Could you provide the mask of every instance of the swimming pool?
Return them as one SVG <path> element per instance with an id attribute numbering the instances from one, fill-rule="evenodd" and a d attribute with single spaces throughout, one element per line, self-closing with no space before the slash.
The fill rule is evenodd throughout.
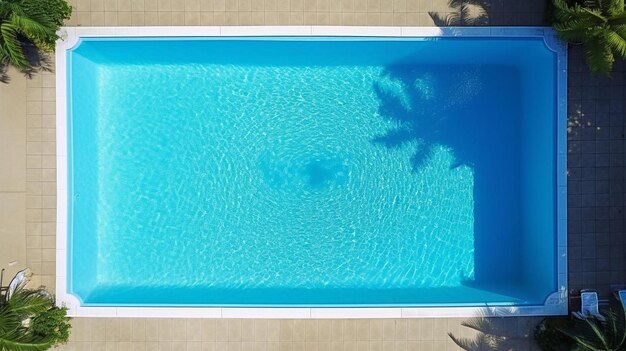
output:
<path id="1" fill-rule="evenodd" d="M 528 314 L 562 313 L 565 305 L 565 212 L 564 93 L 565 51 L 546 29 L 478 29 L 362 28 L 360 36 L 353 34 L 356 29 L 301 27 L 264 36 L 250 37 L 240 28 L 211 27 L 173 36 L 172 29 L 74 29 L 57 54 L 61 106 L 58 114 L 59 154 L 59 258 L 58 289 L 76 309 L 120 312 L 137 307 L 217 308 L 280 307 L 311 311 L 337 307 L 386 309 L 406 316 L 439 306 L 466 312 L 495 305 Z"/>

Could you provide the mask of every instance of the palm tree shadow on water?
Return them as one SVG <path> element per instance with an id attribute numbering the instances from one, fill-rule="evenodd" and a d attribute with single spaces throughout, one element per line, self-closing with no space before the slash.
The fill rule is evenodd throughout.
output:
<path id="1" fill-rule="evenodd" d="M 430 11 L 429 14 L 435 25 L 440 27 L 453 26 L 474 26 L 489 25 L 489 10 L 491 5 L 491 1 L 485 0 L 451 0 L 447 2 L 451 11 L 445 15 L 441 13 Z"/>
<path id="2" fill-rule="evenodd" d="M 520 276 L 510 268 L 518 265 L 520 257 L 516 247 L 521 244 L 516 233 L 519 227 L 518 218 L 511 218 L 510 213 L 518 213 L 519 194 L 510 192 L 517 187 L 519 173 L 515 145 L 509 141 L 516 135 L 517 126 L 510 122 L 518 119 L 517 96 L 505 92 L 516 76 L 509 71 L 500 71 L 492 66 L 486 71 L 477 66 L 428 65 L 406 64 L 411 58 L 388 66 L 373 87 L 379 102 L 378 112 L 381 118 L 394 122 L 387 132 L 373 138 L 372 143 L 392 150 L 404 147 L 416 147 L 410 161 L 414 173 L 420 173 L 436 153 L 447 152 L 453 156 L 448 170 L 442 169 L 438 172 L 448 172 L 460 167 L 468 167 L 473 174 L 473 203 L 474 253 L 474 276 L 463 283 L 468 286 L 506 294 L 501 288 Z M 509 236 L 503 241 L 503 233 Z"/>
<path id="3" fill-rule="evenodd" d="M 411 161 L 414 172 L 422 167 L 435 146 L 450 146 L 454 139 L 461 136 L 454 136 L 455 132 L 445 129 L 452 123 L 458 127 L 469 127 L 476 126 L 476 122 L 464 117 L 467 113 L 463 111 L 465 104 L 479 94 L 481 89 L 481 83 L 478 72 L 470 70 L 453 71 L 448 69 L 445 73 L 446 78 L 435 77 L 429 72 L 416 66 L 397 65 L 388 67 L 382 79 L 374 84 L 374 90 L 380 102 L 379 113 L 383 118 L 398 122 L 398 126 L 390 130 L 385 134 L 377 137 L 372 141 L 390 148 L 396 148 L 412 142 L 418 144 Z M 476 151 L 466 148 L 470 145 L 473 149 L 477 144 L 473 143 L 461 149 L 464 155 L 457 155 L 457 162 L 452 167 L 457 167 L 463 164 L 472 166 L 475 158 L 463 151 Z M 450 99 L 439 101 L 435 101 L 438 89 L 444 90 Z M 439 84 L 442 80 L 446 81 L 443 85 Z"/>

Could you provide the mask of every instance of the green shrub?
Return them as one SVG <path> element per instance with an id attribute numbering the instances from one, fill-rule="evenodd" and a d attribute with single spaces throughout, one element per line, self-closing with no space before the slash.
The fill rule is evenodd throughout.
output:
<path id="1" fill-rule="evenodd" d="M 602 314 L 602 318 L 591 316 L 580 316 L 572 318 L 558 317 L 549 317 L 543 320 L 535 329 L 535 339 L 544 351 L 559 351 L 563 350 L 584 351 L 626 351 L 626 308 L 616 299 L 612 299 L 610 308 Z"/>
<path id="2" fill-rule="evenodd" d="M 567 351 L 572 349 L 573 345 L 573 341 L 559 330 L 562 328 L 566 328 L 572 326 L 572 321 L 566 317 L 550 317 L 542 320 L 534 329 L 534 338 L 543 351 Z"/>
<path id="3" fill-rule="evenodd" d="M 66 315 L 67 309 L 55 306 L 52 296 L 46 291 L 42 289 L 33 290 L 25 289 L 21 286 L 8 297 L 4 296 L 0 299 L 0 351 L 41 351 L 68 342 L 71 325 L 70 320 Z"/>
<path id="4" fill-rule="evenodd" d="M 29 77 L 33 74 L 42 70 L 50 70 L 50 62 L 48 54 L 53 52 L 57 38 L 57 32 L 65 20 L 71 16 L 71 7 L 63 0 L 0 0 L 0 82 L 8 82 L 7 69 L 11 66 Z"/>
<path id="5" fill-rule="evenodd" d="M 585 0 L 582 5 L 578 1 L 570 4 L 564 0 L 554 0 L 554 21 L 553 25 L 560 38 L 570 43 L 582 44 L 584 49 L 586 62 L 592 73 L 610 74 L 615 58 L 626 59 L 626 13 L 623 0 Z"/>

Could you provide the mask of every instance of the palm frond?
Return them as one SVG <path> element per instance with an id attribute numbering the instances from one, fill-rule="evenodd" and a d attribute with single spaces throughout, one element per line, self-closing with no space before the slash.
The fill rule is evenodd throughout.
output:
<path id="1" fill-rule="evenodd" d="M 22 16 L 15 14 L 10 17 L 9 23 L 13 24 L 18 31 L 23 35 L 28 38 L 32 40 L 45 40 L 50 37 L 56 35 L 50 27 L 45 25 L 26 16 Z"/>
<path id="2" fill-rule="evenodd" d="M 609 30 L 606 34 L 606 39 L 607 43 L 611 48 L 615 52 L 622 58 L 626 58 L 626 39 L 615 32 Z"/>
<path id="3" fill-rule="evenodd" d="M 12 333 L 0 335 L 0 350 L 23 351 L 42 351 L 48 349 L 54 345 L 54 341 L 52 338 L 33 335 L 23 328 L 13 331 Z"/>
<path id="4" fill-rule="evenodd" d="M 585 44 L 585 60 L 592 73 L 608 74 L 611 72 L 614 61 L 614 57 L 610 47 L 604 39 L 598 38 L 597 40 L 589 41 Z"/>
<path id="5" fill-rule="evenodd" d="M 601 4 L 602 0 L 584 0 L 582 3 L 585 7 L 590 8 L 601 8 L 602 5 Z"/>
<path id="6" fill-rule="evenodd" d="M 620 14 L 624 11 L 624 0 L 584 0 L 583 3 L 585 8 L 592 9 L 596 10 L 602 13 L 603 16 L 609 17 Z"/>
<path id="7" fill-rule="evenodd" d="M 6 303 L 10 310 L 17 315 L 23 318 L 27 318 L 36 315 L 49 308 L 52 303 L 50 297 L 43 295 L 38 290 L 27 290 L 19 287 L 11 296 Z"/>
<path id="8" fill-rule="evenodd" d="M 71 6 L 64 0 L 0 0 L 0 82 L 4 83 L 8 82 L 7 68 L 12 66 L 29 78 L 35 73 L 43 70 L 47 71 L 51 70 L 50 60 L 46 53 L 53 52 L 57 38 L 57 31 L 64 21 L 70 17 L 72 10 Z"/>
<path id="9" fill-rule="evenodd" d="M 554 0 L 555 12 L 555 16 L 558 22 L 564 21 L 568 21 L 582 18 L 591 16 L 589 15 L 591 14 L 578 4 L 576 3 L 571 6 L 567 4 L 564 0 Z"/>
<path id="10" fill-rule="evenodd" d="M 0 25 L 0 33 L 1 37 L 0 45 L 3 45 L 8 53 L 12 64 L 19 69 L 24 69 L 29 67 L 28 61 L 25 56 L 22 49 L 22 45 L 18 37 L 18 30 L 14 25 L 10 23 L 5 22 Z"/>
<path id="11" fill-rule="evenodd" d="M 23 321 L 25 320 L 24 309 L 17 311 L 13 310 L 12 306 L 6 301 L 0 305 L 0 350 L 5 351 L 13 350 L 17 351 L 46 350 L 54 344 L 55 340 L 53 336 L 47 335 L 35 335 L 30 328 L 24 325 Z M 48 305 L 52 304 L 48 299 Z"/>
<path id="12" fill-rule="evenodd" d="M 596 350 L 606 345 L 606 340 L 604 335 L 598 327 L 600 322 L 596 319 L 592 317 L 588 317 L 583 320 L 577 320 L 576 325 L 572 330 L 564 329 L 558 329 L 559 331 L 573 340 L 579 345 L 589 350 Z M 609 350 L 605 346 L 604 350 Z"/>
<path id="13" fill-rule="evenodd" d="M 3 41 L 1 34 L 0 37 L 0 63 L 6 64 L 4 65 L 10 64 L 10 54 L 6 48 L 5 45 L 2 45 Z"/>
<path id="14" fill-rule="evenodd" d="M 3 17 L 5 18 L 9 18 L 11 14 L 16 14 L 24 16 L 26 13 L 22 5 L 16 1 L 2 1 L 0 4 L 2 4 L 2 11 L 4 15 Z"/>
<path id="15" fill-rule="evenodd" d="M 613 0 L 585 0 L 583 3 L 586 8 L 595 9 L 599 10 L 604 14 L 608 14 L 609 9 L 611 8 L 611 4 L 613 3 Z"/>
<path id="16" fill-rule="evenodd" d="M 625 6 L 624 0 L 605 0 L 608 4 L 606 11 L 606 12 L 608 16 L 612 16 L 617 15 L 623 12 L 624 12 Z"/>
<path id="17" fill-rule="evenodd" d="M 602 32 L 603 28 L 597 26 L 596 22 L 593 18 L 587 17 L 580 17 L 582 18 L 573 19 L 556 23 L 553 26 L 559 36 L 562 40 L 573 42 L 583 42 L 588 40 L 598 34 Z"/>
<path id="18" fill-rule="evenodd" d="M 21 327 L 21 321 L 17 315 L 4 305 L 4 306 L 0 307 L 0 335 L 5 335 L 3 334 L 9 333 L 18 328 Z"/>
<path id="19" fill-rule="evenodd" d="M 607 339 L 607 335 L 604 333 L 602 324 L 603 322 L 595 318 L 586 318 L 584 321 L 588 324 L 589 328 L 593 331 L 594 338 L 600 341 L 602 345 L 606 350 L 610 350 L 610 344 Z M 581 339 L 585 336 L 580 336 Z"/>
<path id="20" fill-rule="evenodd" d="M 563 40 L 569 42 L 581 42 L 588 38 L 588 27 L 582 26 L 575 26 L 577 27 L 569 26 L 563 26 L 563 27 L 555 25 L 555 29 L 559 37 Z"/>
<path id="21" fill-rule="evenodd" d="M 608 19 L 604 16 L 602 11 L 599 9 L 594 9 L 584 8 L 583 6 L 582 10 L 590 16 L 594 18 L 600 23 L 604 23 L 608 22 Z"/>
<path id="22" fill-rule="evenodd" d="M 607 332 L 608 332 L 610 337 L 611 345 L 614 345 L 614 348 L 618 350 L 623 350 L 626 345 L 626 306 L 618 301 L 611 301 L 611 303 L 607 315 L 607 321 L 606 323 L 609 328 Z"/>
<path id="23" fill-rule="evenodd" d="M 612 26 L 611 29 L 621 37 L 625 39 L 626 39 L 626 25 L 615 25 L 617 26 Z"/>
<path id="24" fill-rule="evenodd" d="M 618 343 L 622 348 L 626 347 L 626 304 L 623 303 L 622 304 L 620 300 L 619 307 L 616 309 L 620 312 L 616 315 L 618 315 L 619 321 L 619 327 L 618 327 L 621 332 L 621 333 L 622 334 L 617 337 L 618 341 Z"/>
<path id="25" fill-rule="evenodd" d="M 608 24 L 612 26 L 625 25 L 626 25 L 626 12 L 621 12 L 623 13 L 620 13 L 610 17 L 608 20 Z"/>
<path id="26" fill-rule="evenodd" d="M 595 17 L 593 17 L 586 14 L 578 17 L 572 18 L 564 19 L 554 24 L 555 29 L 561 30 L 576 29 L 580 29 L 594 27 L 601 25 L 603 23 L 599 22 Z"/>

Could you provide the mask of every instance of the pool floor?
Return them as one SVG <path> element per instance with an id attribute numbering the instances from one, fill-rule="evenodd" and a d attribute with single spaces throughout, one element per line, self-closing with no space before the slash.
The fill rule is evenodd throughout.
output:
<path id="1" fill-rule="evenodd" d="M 556 287 L 528 279 L 528 263 L 533 251 L 526 247 L 523 168 L 527 158 L 523 148 L 526 93 L 517 61 L 499 65 L 461 60 L 439 65 L 436 56 L 456 50 L 454 41 L 438 43 L 439 52 L 427 41 L 304 41 L 290 59 L 291 41 L 256 41 L 251 49 L 236 41 L 190 41 L 191 51 L 160 61 L 150 55 L 152 49 L 176 52 L 176 41 L 146 41 L 128 51 L 128 41 L 86 41 L 73 51 L 72 66 L 84 74 L 72 77 L 73 238 L 72 288 L 87 305 L 403 305 L 500 303 L 505 304 L 541 303 Z M 520 50 L 545 50 L 536 43 L 520 41 L 511 45 Z M 503 43 L 484 41 L 486 53 L 503 51 Z M 319 58 L 321 53 L 338 57 L 336 65 Z M 260 58 L 249 56 L 256 47 Z"/>

